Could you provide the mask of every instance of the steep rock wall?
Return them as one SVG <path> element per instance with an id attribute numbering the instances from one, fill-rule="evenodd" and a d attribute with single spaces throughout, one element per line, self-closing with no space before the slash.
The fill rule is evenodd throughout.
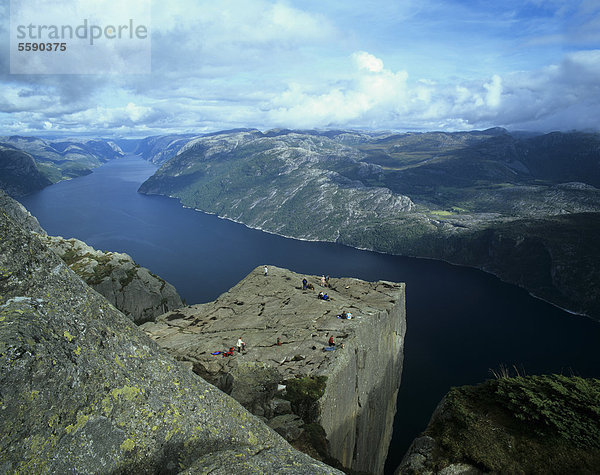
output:
<path id="1" fill-rule="evenodd" d="M 406 324 L 404 293 L 390 310 L 379 312 L 361 323 L 352 339 L 347 344 L 354 350 L 346 352 L 329 372 L 325 393 L 319 402 L 320 408 L 320 422 L 328 435 L 331 454 L 345 466 L 358 471 L 373 473 L 382 472 L 391 438 L 398 390 L 400 385 L 403 360 L 403 346 Z"/>

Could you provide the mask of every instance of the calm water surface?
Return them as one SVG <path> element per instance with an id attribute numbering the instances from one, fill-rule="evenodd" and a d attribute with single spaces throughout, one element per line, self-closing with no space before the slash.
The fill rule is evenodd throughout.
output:
<path id="1" fill-rule="evenodd" d="M 489 369 L 504 364 L 522 366 L 527 374 L 555 372 L 600 377 L 600 324 L 583 317 L 574 316 L 529 296 L 526 292 L 479 271 L 429 260 L 389 256 L 328 243 L 303 242 L 271 235 L 183 207 L 175 199 L 137 194 L 137 188 L 157 168 L 135 156 L 105 164 L 88 176 L 54 185 L 20 200 L 38 219 L 49 234 L 78 238 L 99 249 L 124 252 L 174 285 L 188 304 L 211 301 L 238 282 L 257 266 L 267 264 L 288 268 L 299 273 L 350 276 L 372 281 L 381 279 L 406 282 L 407 314 L 407 331 L 405 343 L 405 362 L 392 441 L 386 471 L 393 472 L 414 437 L 424 429 L 434 408 L 449 387 L 480 382 L 491 377 Z"/>

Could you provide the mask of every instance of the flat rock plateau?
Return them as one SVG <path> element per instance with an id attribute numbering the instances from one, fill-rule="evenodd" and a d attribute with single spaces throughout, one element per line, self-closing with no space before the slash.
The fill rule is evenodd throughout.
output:
<path id="1" fill-rule="evenodd" d="M 331 463 L 332 458 L 344 467 L 374 473 L 382 472 L 389 443 L 397 393 L 401 378 L 405 324 L 405 284 L 380 281 L 372 283 L 352 278 L 331 278 L 325 287 L 320 286 L 321 276 L 306 276 L 268 265 L 268 276 L 261 265 L 238 284 L 213 302 L 181 308 L 158 317 L 156 322 L 145 323 L 140 328 L 174 357 L 192 368 L 194 372 L 232 396 L 298 447 Z M 235 345 L 239 337 L 246 343 L 246 350 L 227 356 L 213 353 L 226 351 Z M 318 292 L 328 293 L 330 300 L 318 299 Z M 303 289 L 302 281 L 304 277 L 314 288 Z M 342 312 L 352 313 L 352 319 L 339 318 Z M 335 350 L 329 344 L 329 337 L 334 337 Z"/>

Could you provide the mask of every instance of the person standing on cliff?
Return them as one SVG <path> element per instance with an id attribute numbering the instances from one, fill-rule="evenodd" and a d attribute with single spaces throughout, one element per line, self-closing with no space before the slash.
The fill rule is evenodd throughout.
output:
<path id="1" fill-rule="evenodd" d="M 325 275 L 322 275 L 321 280 L 321 284 L 320 282 L 321 287 L 325 287 L 325 281 L 326 283 Z"/>
<path id="2" fill-rule="evenodd" d="M 246 345 L 244 341 L 239 337 L 237 342 L 236 345 L 238 353 L 241 351 L 245 351 Z"/>
<path id="3" fill-rule="evenodd" d="M 306 278 L 303 278 L 302 283 L 303 286 L 303 290 L 306 290 L 307 288 L 308 282 Z"/>
<path id="4" fill-rule="evenodd" d="M 264 276 L 266 277 L 268 274 L 268 270 L 267 266 L 264 266 Z"/>

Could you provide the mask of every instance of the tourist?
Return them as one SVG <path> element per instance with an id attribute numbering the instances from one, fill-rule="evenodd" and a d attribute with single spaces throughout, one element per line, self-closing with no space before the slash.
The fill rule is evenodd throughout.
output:
<path id="1" fill-rule="evenodd" d="M 308 282 L 306 278 L 303 278 L 302 282 L 302 286 L 303 290 L 306 290 L 307 288 Z"/>
<path id="2" fill-rule="evenodd" d="M 320 285 L 322 286 L 320 287 L 325 287 L 325 283 L 326 279 L 325 280 L 325 275 L 322 275 Z"/>
<path id="3" fill-rule="evenodd" d="M 319 292 L 318 297 L 318 299 L 323 299 L 324 295 L 323 292 Z"/>
<path id="4" fill-rule="evenodd" d="M 266 277 L 268 274 L 268 270 L 267 266 L 264 266 L 264 276 Z"/>
<path id="5" fill-rule="evenodd" d="M 335 346 L 334 338 L 332 334 L 329 339 L 329 346 Z"/>
<path id="6" fill-rule="evenodd" d="M 245 351 L 246 345 L 244 341 L 239 337 L 237 342 L 236 345 L 238 353 L 241 351 Z"/>

